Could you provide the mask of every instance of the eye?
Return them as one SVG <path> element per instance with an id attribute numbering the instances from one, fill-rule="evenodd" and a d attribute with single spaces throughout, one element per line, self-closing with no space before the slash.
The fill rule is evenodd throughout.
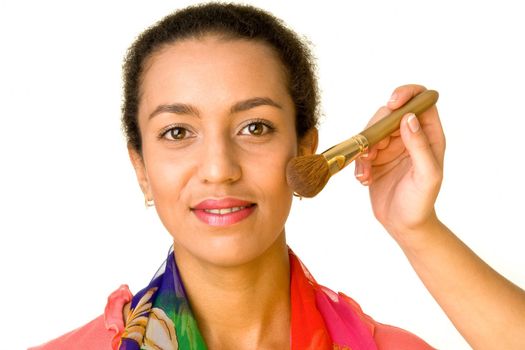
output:
<path id="1" fill-rule="evenodd" d="M 273 132 L 275 130 L 274 126 L 270 123 L 266 121 L 253 121 L 243 127 L 239 134 L 243 135 L 260 136 Z"/>
<path id="2" fill-rule="evenodd" d="M 177 141 L 186 139 L 190 137 L 192 137 L 193 133 L 191 131 L 184 127 L 180 126 L 171 126 L 160 133 L 159 138 L 163 138 L 172 141 Z"/>

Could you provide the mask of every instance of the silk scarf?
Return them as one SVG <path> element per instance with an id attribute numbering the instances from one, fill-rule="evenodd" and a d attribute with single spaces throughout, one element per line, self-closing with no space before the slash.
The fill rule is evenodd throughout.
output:
<path id="1" fill-rule="evenodd" d="M 353 300 L 341 293 L 338 294 L 318 284 L 293 252 L 289 250 L 290 267 L 291 319 L 290 341 L 292 350 L 330 350 L 334 349 L 349 350 L 377 350 L 373 337 L 373 326 Z M 130 309 L 118 348 L 120 350 L 206 350 L 207 348 L 191 310 L 183 284 L 175 261 L 173 249 L 170 249 L 167 260 L 161 266 L 148 286 L 136 294 L 132 299 Z"/>

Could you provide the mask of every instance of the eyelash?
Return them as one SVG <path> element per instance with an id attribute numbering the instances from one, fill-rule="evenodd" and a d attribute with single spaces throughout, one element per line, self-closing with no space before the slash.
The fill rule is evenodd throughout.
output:
<path id="1" fill-rule="evenodd" d="M 172 124 L 162 129 L 159 135 L 158 134 L 158 139 L 165 139 L 167 134 L 176 129 L 180 129 L 185 131 L 187 133 L 193 133 L 186 125 L 180 124 Z M 189 137 L 185 137 L 182 139 L 166 139 L 169 141 L 180 141 L 185 139 Z"/>
<path id="2" fill-rule="evenodd" d="M 260 137 L 265 135 L 269 133 L 273 133 L 276 129 L 274 125 L 270 122 L 266 120 L 262 119 L 256 119 L 250 121 L 242 127 L 240 133 L 242 136 L 242 131 L 251 125 L 258 124 L 263 125 L 267 130 L 260 135 L 246 135 L 249 136 L 253 136 Z M 165 139 L 167 134 L 176 129 L 180 129 L 185 131 L 187 133 L 193 133 L 186 125 L 180 124 L 174 124 L 168 126 L 161 131 L 158 136 L 158 139 Z M 189 137 L 185 137 L 182 139 L 166 139 L 169 141 L 180 141 L 185 139 Z"/>
<path id="3" fill-rule="evenodd" d="M 267 131 L 260 135 L 250 135 L 253 136 L 259 136 L 257 137 L 263 136 L 269 133 L 273 133 L 276 129 L 274 125 L 270 122 L 266 120 L 262 119 L 255 119 L 244 125 L 241 129 L 240 133 L 245 129 L 251 125 L 260 124 L 267 128 Z"/>

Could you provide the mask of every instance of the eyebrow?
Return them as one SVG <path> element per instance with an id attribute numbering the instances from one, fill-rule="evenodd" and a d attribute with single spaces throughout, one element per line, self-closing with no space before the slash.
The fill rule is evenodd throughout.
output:
<path id="1" fill-rule="evenodd" d="M 199 117 L 199 113 L 197 109 L 190 105 L 181 103 L 175 103 L 171 104 L 164 104 L 160 105 L 150 114 L 149 119 L 154 117 L 159 114 L 165 113 L 169 113 L 187 115 L 193 115 Z"/>
<path id="2" fill-rule="evenodd" d="M 256 97 L 238 102 L 232 106 L 231 111 L 232 114 L 239 112 L 244 111 L 260 106 L 266 105 L 275 107 L 282 110 L 282 106 L 270 98 L 266 97 Z"/>
<path id="3" fill-rule="evenodd" d="M 282 110 L 282 106 L 270 98 L 266 97 L 255 97 L 246 100 L 240 101 L 236 103 L 231 107 L 230 112 L 232 114 L 244 111 L 261 106 L 271 106 Z M 191 105 L 182 103 L 175 103 L 171 104 L 164 104 L 160 105 L 150 114 L 149 119 L 150 119 L 159 114 L 164 113 L 169 113 L 187 115 L 192 115 L 198 117 L 200 117 L 198 109 Z"/>

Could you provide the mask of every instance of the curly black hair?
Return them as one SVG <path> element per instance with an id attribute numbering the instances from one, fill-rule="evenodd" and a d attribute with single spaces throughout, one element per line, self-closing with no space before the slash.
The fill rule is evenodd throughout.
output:
<path id="1" fill-rule="evenodd" d="M 143 32 L 128 49 L 123 66 L 124 96 L 122 110 L 122 124 L 129 146 L 142 155 L 142 144 L 137 116 L 140 99 L 141 77 L 148 59 L 161 48 L 178 40 L 203 36 L 207 34 L 221 34 L 233 39 L 243 39 L 254 40 L 267 44 L 276 51 L 288 75 L 288 89 L 294 103 L 296 112 L 296 131 L 299 139 L 318 123 L 319 95 L 315 70 L 315 63 L 307 43 L 279 19 L 267 12 L 249 5 L 217 3 L 208 3 L 188 7 L 170 14 Z"/>

